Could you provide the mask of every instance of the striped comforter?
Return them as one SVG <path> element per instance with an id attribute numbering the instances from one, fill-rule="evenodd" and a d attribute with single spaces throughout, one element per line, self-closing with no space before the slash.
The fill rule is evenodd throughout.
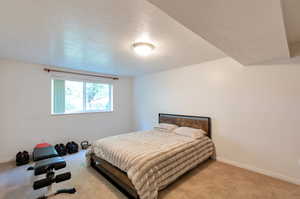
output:
<path id="1" fill-rule="evenodd" d="M 119 135 L 105 138 L 96 141 L 92 146 L 92 153 L 101 158 L 109 162 L 113 165 L 126 172 L 133 185 L 134 185 L 141 199 L 156 199 L 159 191 L 175 180 L 180 176 L 197 165 L 214 155 L 215 150 L 212 141 L 208 137 L 204 136 L 199 139 L 195 139 L 178 135 L 171 133 L 162 132 L 153 130 L 154 131 L 145 131 Z"/>

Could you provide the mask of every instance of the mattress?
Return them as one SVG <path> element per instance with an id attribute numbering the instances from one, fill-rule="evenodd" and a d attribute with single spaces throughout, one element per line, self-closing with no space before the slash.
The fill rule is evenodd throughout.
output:
<path id="1" fill-rule="evenodd" d="M 214 145 L 210 138 L 203 136 L 199 139 L 195 139 L 175 134 L 153 130 L 151 131 L 143 131 L 109 137 L 95 141 L 92 146 L 92 153 L 103 159 L 127 173 L 128 176 L 132 183 L 135 187 L 141 199 L 157 199 L 158 191 L 174 181 L 180 176 L 197 165 L 214 155 Z"/>

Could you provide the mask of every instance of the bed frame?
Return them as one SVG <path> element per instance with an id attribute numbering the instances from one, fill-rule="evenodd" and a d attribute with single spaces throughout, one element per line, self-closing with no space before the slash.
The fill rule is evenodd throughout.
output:
<path id="1" fill-rule="evenodd" d="M 140 199 L 134 186 L 131 182 L 126 173 L 104 160 L 92 154 L 91 157 L 91 166 L 104 176 L 108 180 L 127 196 L 129 198 Z M 176 125 L 201 129 L 207 132 L 207 134 L 211 139 L 211 120 L 209 117 L 193 116 L 184 115 L 166 114 L 160 113 L 158 119 L 159 123 L 163 123 L 176 124 Z"/>

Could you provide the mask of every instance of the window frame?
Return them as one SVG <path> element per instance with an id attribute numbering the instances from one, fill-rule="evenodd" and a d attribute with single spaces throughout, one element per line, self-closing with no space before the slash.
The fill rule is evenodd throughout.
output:
<path id="1" fill-rule="evenodd" d="M 68 77 L 55 76 L 51 77 L 51 115 L 55 116 L 64 115 L 72 115 L 83 114 L 102 113 L 109 113 L 114 112 L 114 102 L 113 98 L 114 92 L 114 86 L 113 84 L 109 82 L 105 82 L 100 80 L 90 79 L 79 78 L 73 77 Z M 54 86 L 53 84 L 54 80 L 58 80 L 71 81 L 83 82 L 83 111 L 66 113 L 54 113 L 54 96 L 53 91 Z M 105 84 L 109 85 L 109 97 L 111 108 L 111 109 L 107 111 L 99 110 L 86 110 L 86 83 L 92 83 Z"/>

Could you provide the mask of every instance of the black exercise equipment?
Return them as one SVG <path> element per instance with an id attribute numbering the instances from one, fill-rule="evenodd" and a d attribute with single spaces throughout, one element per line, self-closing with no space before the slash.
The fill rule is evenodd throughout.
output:
<path id="1" fill-rule="evenodd" d="M 67 154 L 67 150 L 65 145 L 61 143 L 62 144 L 57 144 L 56 143 L 55 148 L 59 156 L 65 156 Z"/>
<path id="2" fill-rule="evenodd" d="M 71 179 L 71 174 L 70 172 L 66 172 L 61 174 L 55 175 L 55 171 L 58 170 L 62 169 L 66 167 L 66 163 L 64 159 L 60 157 L 57 156 L 59 156 L 57 152 L 53 146 L 47 146 L 49 147 L 35 148 L 33 154 L 34 160 L 38 160 L 37 161 L 35 165 L 32 169 L 34 170 L 34 174 L 35 176 L 44 174 L 47 176 L 43 179 L 38 180 L 33 183 L 33 189 L 35 190 L 40 189 L 44 187 L 48 187 L 48 191 L 52 190 L 51 189 L 51 185 L 54 183 L 58 183 Z M 58 194 L 65 193 L 72 194 L 76 192 L 76 191 L 76 188 L 68 189 L 59 190 L 53 194 L 51 194 L 47 196 L 45 195 L 38 198 L 40 199 L 48 198 L 50 197 Z"/>
<path id="3" fill-rule="evenodd" d="M 35 148 L 33 152 L 33 161 L 37 161 L 50 158 L 59 156 L 57 152 L 53 146 L 49 146 L 47 147 L 39 148 Z"/>
<path id="4" fill-rule="evenodd" d="M 72 142 L 68 142 L 66 145 L 67 151 L 69 154 L 77 153 L 79 149 L 79 147 L 77 143 L 73 141 Z"/>
<path id="5" fill-rule="evenodd" d="M 34 174 L 36 175 L 40 175 L 46 173 L 49 169 L 52 170 L 58 170 L 66 167 L 66 163 L 64 159 L 60 157 L 52 157 L 54 158 L 45 159 L 38 162 L 36 164 L 34 168 Z"/>
<path id="6" fill-rule="evenodd" d="M 85 140 L 80 143 L 82 149 L 84 150 L 88 148 L 88 147 L 92 145 L 90 144 L 89 143 L 87 140 Z"/>
<path id="7" fill-rule="evenodd" d="M 16 156 L 16 165 L 19 166 L 23 165 L 28 164 L 30 159 L 29 157 L 29 153 L 26 151 L 22 151 L 24 152 L 18 152 Z"/>
<path id="8" fill-rule="evenodd" d="M 71 194 L 72 194 L 76 193 L 76 189 L 74 188 L 70 188 L 72 189 L 63 189 L 59 190 L 56 192 L 52 194 L 50 194 L 46 196 L 42 196 L 36 199 L 46 199 L 53 196 L 64 193 Z"/>
<path id="9" fill-rule="evenodd" d="M 39 180 L 34 182 L 33 187 L 34 191 L 35 190 L 50 186 L 54 183 L 57 183 L 62 182 L 71 179 L 71 174 L 72 173 L 68 172 L 61 174 L 55 176 L 55 174 L 52 170 L 51 172 L 47 172 L 46 177 L 46 178 Z"/>

